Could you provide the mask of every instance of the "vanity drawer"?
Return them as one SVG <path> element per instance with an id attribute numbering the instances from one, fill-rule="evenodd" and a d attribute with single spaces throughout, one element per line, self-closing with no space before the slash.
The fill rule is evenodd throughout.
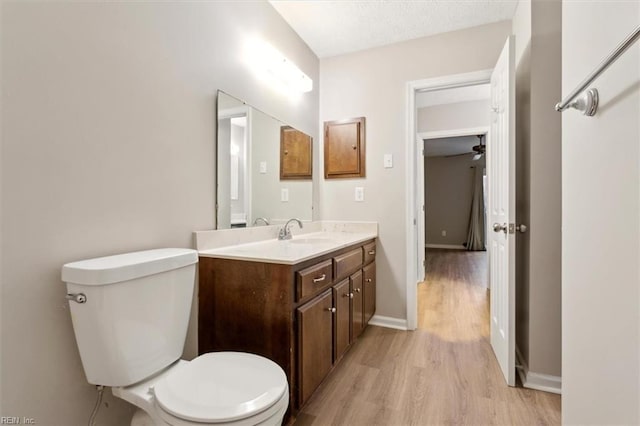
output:
<path id="1" fill-rule="evenodd" d="M 364 263 L 365 265 L 375 260 L 376 250 L 376 245 L 375 241 L 374 241 L 363 246 L 364 254 Z"/>
<path id="2" fill-rule="evenodd" d="M 361 267 L 363 258 L 363 252 L 361 247 L 356 249 L 335 257 L 334 260 L 334 275 L 337 281 L 348 276 L 356 270 Z"/>
<path id="3" fill-rule="evenodd" d="M 332 260 L 328 259 L 320 263 L 296 272 L 296 300 L 298 301 L 308 296 L 312 296 L 328 285 L 333 282 L 333 275 Z"/>

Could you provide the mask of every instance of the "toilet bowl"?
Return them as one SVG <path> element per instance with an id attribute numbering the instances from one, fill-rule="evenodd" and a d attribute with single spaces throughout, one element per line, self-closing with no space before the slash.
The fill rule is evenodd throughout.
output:
<path id="1" fill-rule="evenodd" d="M 164 425 L 178 426 L 187 425 L 231 425 L 238 426 L 261 425 L 280 425 L 288 407 L 289 395 L 286 376 L 280 367 L 268 359 L 252 354 L 233 352 L 215 352 L 201 355 L 190 362 L 181 360 L 149 379 L 128 387 L 116 387 L 112 389 L 114 395 L 131 403 L 139 408 L 132 421 L 131 426 Z"/>
<path id="2" fill-rule="evenodd" d="M 192 300 L 197 252 L 187 249 L 157 249 L 68 263 L 62 267 L 62 279 L 66 284 L 74 331 L 88 383 L 112 387 L 114 395 L 138 407 L 130 424 L 139 426 L 148 425 L 194 426 L 211 425 L 280 425 L 288 408 L 289 394 L 287 377 L 281 367 L 269 359 L 257 355 L 237 352 L 214 352 L 201 355 L 190 361 L 181 360 Z"/>

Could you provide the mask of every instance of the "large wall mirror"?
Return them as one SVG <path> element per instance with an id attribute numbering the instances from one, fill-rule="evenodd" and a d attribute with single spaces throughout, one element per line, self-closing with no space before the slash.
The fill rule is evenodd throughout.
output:
<path id="1" fill-rule="evenodd" d="M 303 220 L 312 220 L 312 138 L 288 125 L 228 94 L 218 90 L 217 105 L 218 130 L 217 135 L 217 178 L 216 221 L 218 229 L 257 226 L 268 224 L 280 224 L 293 217 Z"/>

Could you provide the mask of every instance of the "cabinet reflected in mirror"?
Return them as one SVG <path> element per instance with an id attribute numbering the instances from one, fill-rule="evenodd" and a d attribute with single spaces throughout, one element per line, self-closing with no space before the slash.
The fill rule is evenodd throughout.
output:
<path id="1" fill-rule="evenodd" d="M 312 220 L 313 185 L 311 180 L 312 162 L 312 138 L 267 114 L 224 92 L 218 90 L 217 109 L 217 172 L 216 219 L 217 229 L 222 229 L 280 224 L 293 217 L 305 220 Z"/>

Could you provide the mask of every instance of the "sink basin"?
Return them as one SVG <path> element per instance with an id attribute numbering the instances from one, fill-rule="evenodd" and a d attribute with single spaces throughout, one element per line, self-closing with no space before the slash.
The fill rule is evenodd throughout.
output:
<path id="1" fill-rule="evenodd" d="M 334 240 L 327 238 L 322 238 L 316 237 L 314 238 L 295 238 L 288 241 L 289 243 L 294 244 L 306 244 L 310 245 L 315 244 L 313 245 L 320 244 L 331 244 L 335 242 Z"/>

